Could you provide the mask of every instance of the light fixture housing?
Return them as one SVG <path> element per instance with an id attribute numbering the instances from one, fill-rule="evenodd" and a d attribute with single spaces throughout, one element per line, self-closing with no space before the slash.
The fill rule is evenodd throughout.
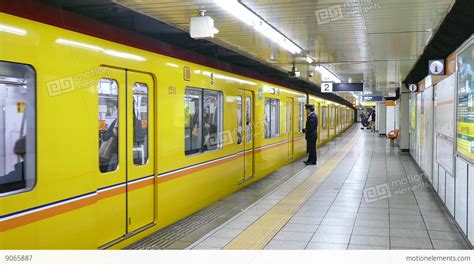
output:
<path id="1" fill-rule="evenodd" d="M 304 58 L 305 61 L 309 64 L 313 63 L 314 62 L 313 58 L 309 57 L 311 56 L 306 55 Z"/>
<path id="2" fill-rule="evenodd" d="M 324 66 L 319 65 L 315 67 L 315 70 L 319 72 L 321 75 L 321 81 L 324 82 L 328 82 L 341 83 L 341 80 Z"/>
<path id="3" fill-rule="evenodd" d="M 298 78 L 300 77 L 300 73 L 297 68 L 296 68 L 294 64 L 293 65 L 293 66 L 290 72 L 288 72 L 289 78 Z"/>
<path id="4" fill-rule="evenodd" d="M 234 16 L 274 42 L 284 49 L 293 54 L 298 54 L 302 52 L 302 49 L 296 44 L 281 33 L 259 16 L 239 1 L 235 0 L 215 0 L 216 4 Z"/>
<path id="5" fill-rule="evenodd" d="M 191 38 L 195 39 L 212 38 L 220 31 L 214 26 L 214 20 L 209 16 L 205 16 L 205 10 L 200 10 L 199 12 L 199 16 L 193 17 L 191 17 L 190 22 L 190 34 Z"/>

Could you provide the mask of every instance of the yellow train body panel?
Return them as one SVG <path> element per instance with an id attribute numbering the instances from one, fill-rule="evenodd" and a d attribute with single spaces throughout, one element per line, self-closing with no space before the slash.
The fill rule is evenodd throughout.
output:
<path id="1" fill-rule="evenodd" d="M 306 151 L 306 142 L 301 131 L 299 101 L 306 100 L 307 94 L 196 64 L 6 14 L 0 12 L 0 24 L 25 30 L 26 34 L 22 36 L 0 31 L 0 61 L 32 65 L 36 74 L 36 143 L 36 185 L 29 191 L 0 197 L 0 249 L 78 249 L 121 248 L 155 231 L 179 220 L 258 180 L 286 164 L 303 156 Z M 105 174 L 99 171 L 98 110 L 98 81 L 103 78 L 116 80 L 119 90 L 118 112 L 121 116 L 118 128 L 118 149 L 128 151 L 131 140 L 125 121 L 132 119 L 125 103 L 132 103 L 128 96 L 126 78 L 134 76 L 146 80 L 150 98 L 149 159 L 145 167 L 136 167 L 127 152 L 119 152 L 117 171 Z M 185 154 L 184 100 L 186 87 L 220 91 L 223 95 L 222 129 L 227 138 L 221 149 L 190 155 Z M 237 96 L 244 90 L 253 98 L 253 144 L 248 153 L 237 142 Z M 351 120 L 340 121 L 339 130 L 336 132 L 336 116 L 331 119 L 329 108 L 336 109 L 335 103 L 311 96 L 308 102 L 317 104 L 317 113 L 320 118 L 319 144 L 326 143 L 352 124 Z M 280 99 L 279 137 L 264 138 L 263 120 L 266 98 Z M 252 174 L 248 178 L 242 174 L 245 162 L 253 159 Z M 327 108 L 324 130 L 321 126 L 323 107 Z M 123 57 L 124 53 L 145 59 L 138 61 Z M 339 110 L 352 113 L 351 109 L 338 105 Z M 183 79 L 184 68 L 189 70 L 189 78 Z M 77 44 L 88 44 L 90 49 L 85 49 Z"/>

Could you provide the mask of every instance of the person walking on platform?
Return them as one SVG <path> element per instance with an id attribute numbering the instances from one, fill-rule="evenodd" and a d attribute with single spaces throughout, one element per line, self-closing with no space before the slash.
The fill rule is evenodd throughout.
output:
<path id="1" fill-rule="evenodd" d="M 306 127 L 302 130 L 305 134 L 305 138 L 307 142 L 307 153 L 309 153 L 308 159 L 303 162 L 307 165 L 316 165 L 317 157 L 316 150 L 317 132 L 318 122 L 318 118 L 314 112 L 314 106 L 310 104 L 306 104 L 305 107 L 307 116 Z"/>
<path id="2" fill-rule="evenodd" d="M 375 127 L 376 117 L 375 110 L 373 110 L 371 114 L 371 131 L 374 132 L 375 132 Z"/>

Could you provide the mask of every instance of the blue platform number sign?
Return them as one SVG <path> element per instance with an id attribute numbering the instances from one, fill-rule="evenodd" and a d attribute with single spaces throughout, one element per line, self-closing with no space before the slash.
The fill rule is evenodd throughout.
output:
<path id="1" fill-rule="evenodd" d="M 440 59 L 441 60 L 429 60 L 429 75 L 444 75 L 445 70 L 444 65 L 444 60 Z"/>

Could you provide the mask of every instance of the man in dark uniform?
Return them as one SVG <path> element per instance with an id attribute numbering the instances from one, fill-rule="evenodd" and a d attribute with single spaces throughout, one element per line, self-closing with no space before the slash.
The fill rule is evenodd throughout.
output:
<path id="1" fill-rule="evenodd" d="M 318 119 L 315 113 L 314 112 L 314 106 L 306 103 L 305 107 L 307 116 L 306 127 L 302 130 L 305 134 L 305 138 L 307 142 L 307 153 L 309 153 L 309 157 L 308 158 L 304 163 L 308 165 L 316 165 L 317 157 L 316 151 L 317 131 L 318 123 Z"/>

